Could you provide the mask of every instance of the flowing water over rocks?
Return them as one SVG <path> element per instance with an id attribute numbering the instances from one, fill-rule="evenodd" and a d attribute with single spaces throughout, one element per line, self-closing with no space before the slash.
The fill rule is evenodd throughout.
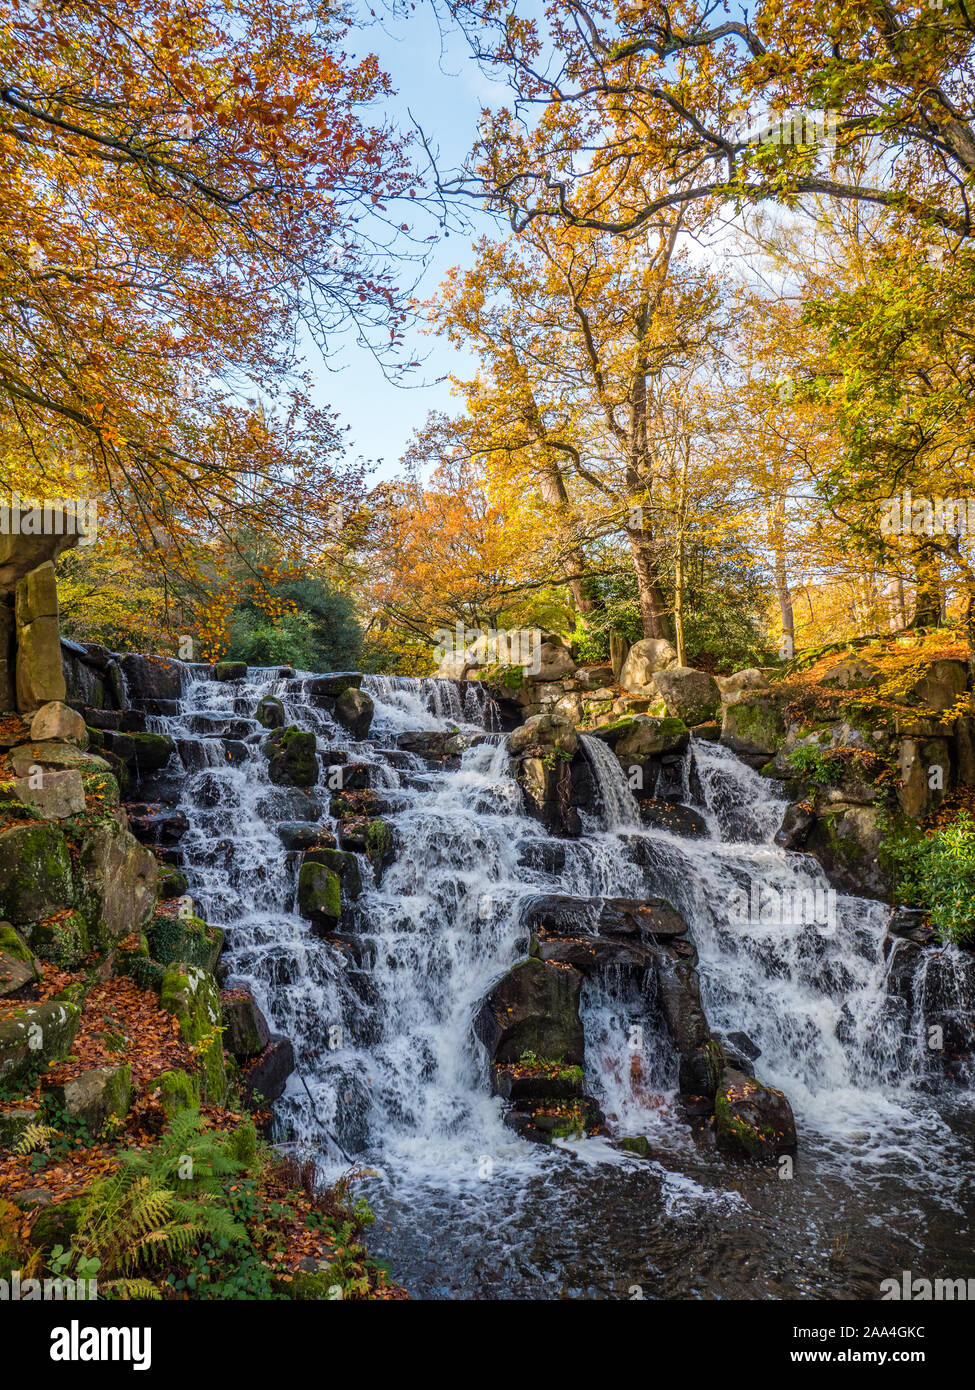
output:
<path id="1" fill-rule="evenodd" d="M 601 794 L 578 839 L 553 838 L 527 816 L 493 712 L 475 684 L 366 676 L 376 711 L 369 738 L 357 741 L 308 695 L 307 681 L 252 669 L 244 681 L 215 682 L 189 667 L 178 714 L 153 717 L 151 727 L 175 736 L 186 773 L 179 805 L 190 824 L 180 846 L 189 889 L 206 919 L 227 929 L 229 979 L 248 981 L 276 1031 L 291 1037 L 299 1065 L 275 1111 L 280 1139 L 305 1145 L 331 1175 L 355 1160 L 370 1170 L 364 1187 L 378 1217 L 370 1245 L 415 1296 L 463 1298 L 878 1298 L 884 1277 L 975 1277 L 972 1095 L 965 1077 L 932 1079 L 918 1004 L 929 972 L 958 970 L 949 951 L 910 964 L 907 988 L 889 993 L 882 947 L 888 910 L 878 903 L 830 894 L 817 861 L 774 846 L 784 807 L 774 787 L 719 745 L 694 740 L 681 766 L 679 793 L 703 815 L 708 835 L 693 840 L 642 823 L 616 759 L 598 739 L 582 739 Z M 676 1099 L 677 1061 L 649 992 L 618 971 L 592 975 L 583 986 L 587 1088 L 608 1116 L 610 1132 L 648 1137 L 649 1157 L 619 1151 L 606 1136 L 530 1146 L 502 1124 L 502 1102 L 489 1094 L 487 1054 L 472 1034 L 472 1019 L 489 988 L 528 950 L 525 914 L 540 894 L 668 899 L 690 923 L 709 1023 L 718 1034 L 744 1033 L 760 1050 L 756 1074 L 791 1098 L 799 1131 L 799 1156 L 763 1167 L 732 1162 L 686 1123 Z M 299 854 L 284 848 L 278 824 L 312 820 L 333 831 L 326 774 L 309 793 L 271 783 L 254 710 L 267 694 L 283 700 L 285 718 L 361 765 L 395 834 L 395 857 L 379 875 L 361 855 L 363 890 L 335 941 L 320 940 L 294 908 Z M 396 743 L 403 734 L 471 734 L 465 751 L 433 760 Z M 728 904 L 755 906 L 753 883 L 764 885 L 764 910 L 730 913 Z"/>

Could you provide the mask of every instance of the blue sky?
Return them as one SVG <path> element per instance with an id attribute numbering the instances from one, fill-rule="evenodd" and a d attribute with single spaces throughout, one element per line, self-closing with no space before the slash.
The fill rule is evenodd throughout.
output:
<path id="1" fill-rule="evenodd" d="M 389 20 L 355 32 L 348 48 L 359 57 L 372 50 L 391 78 L 397 92 L 388 115 L 394 124 L 405 130 L 414 117 L 438 151 L 442 171 L 458 165 L 472 145 L 482 104 L 499 104 L 503 90 L 488 80 L 472 60 L 462 39 L 456 34 L 445 36 L 444 51 L 432 6 L 420 3 L 408 19 Z M 450 384 L 436 379 L 452 369 L 465 376 L 473 371 L 473 360 L 460 357 L 449 345 L 415 330 L 408 339 L 408 355 L 427 359 L 408 387 L 387 380 L 370 353 L 350 340 L 339 343 L 327 369 L 311 354 L 307 365 L 317 377 L 319 401 L 332 405 L 349 426 L 352 452 L 383 463 L 373 478 L 395 474 L 400 456 L 414 428 L 422 423 L 430 409 L 451 409 Z M 479 227 L 463 235 L 453 230 L 434 245 L 418 293 L 428 298 L 451 265 L 470 263 L 473 236 L 497 226 L 484 217 Z M 418 209 L 414 229 L 423 237 L 438 229 L 434 219 Z"/>

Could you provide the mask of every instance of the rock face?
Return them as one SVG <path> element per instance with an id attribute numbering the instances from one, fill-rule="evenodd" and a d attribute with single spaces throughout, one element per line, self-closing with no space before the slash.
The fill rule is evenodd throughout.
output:
<path id="1" fill-rule="evenodd" d="M 540 820 L 553 835 L 579 836 L 582 826 L 577 807 L 591 805 L 595 796 L 595 785 L 587 760 L 581 751 L 578 734 L 566 716 L 553 712 L 532 717 L 509 735 L 508 747 L 513 756 L 513 773 L 523 791 L 525 812 Z"/>
<path id="2" fill-rule="evenodd" d="M 579 1010 L 582 975 L 574 969 L 530 958 L 513 967 L 491 990 L 475 1020 L 475 1032 L 497 1063 L 516 1063 L 526 1051 L 539 1057 L 557 1059 L 569 1064 L 581 1065 L 584 1059 L 584 1042 Z"/>
<path id="3" fill-rule="evenodd" d="M 0 999 L 39 979 L 39 973 L 32 953 L 10 923 L 0 921 Z"/>
<path id="4" fill-rule="evenodd" d="M 794 1153 L 797 1147 L 795 1121 L 789 1102 L 781 1092 L 766 1086 L 744 1073 L 726 1069 L 722 1075 L 715 1099 L 715 1133 L 718 1148 L 737 1157 L 768 1161 L 781 1155 Z"/>
<path id="5" fill-rule="evenodd" d="M 169 700 L 178 700 L 182 691 L 183 669 L 178 662 L 159 657 L 132 654 L 123 656 L 120 663 L 129 694 L 133 701 L 141 705 L 148 701 Z"/>
<path id="6" fill-rule="evenodd" d="M 678 666 L 673 666 L 655 673 L 653 683 L 665 702 L 668 714 L 681 720 L 690 727 L 713 719 L 721 703 L 721 695 L 713 678 L 708 673 Z"/>
<path id="7" fill-rule="evenodd" d="M 33 741 L 54 740 L 76 744 L 84 749 L 88 744 L 88 736 L 84 721 L 79 714 L 62 702 L 54 701 L 43 705 L 33 717 L 30 727 L 30 736 Z"/>
<path id="8" fill-rule="evenodd" d="M 296 1067 L 293 1045 L 284 1035 L 272 1034 L 268 1044 L 259 1055 L 241 1072 L 241 1087 L 243 1104 L 249 1109 L 259 1109 L 283 1095 L 289 1077 Z"/>
<path id="9" fill-rule="evenodd" d="M 764 696 L 747 690 L 724 702 L 720 741 L 742 756 L 757 756 L 767 760 L 775 753 L 785 737 L 786 731 L 781 699 L 774 696 Z"/>
<path id="10" fill-rule="evenodd" d="M 620 669 L 619 684 L 628 691 L 641 692 L 655 689 L 653 679 L 656 673 L 678 664 L 677 650 L 668 642 L 662 639 L 648 638 L 637 642 L 631 647 Z"/>

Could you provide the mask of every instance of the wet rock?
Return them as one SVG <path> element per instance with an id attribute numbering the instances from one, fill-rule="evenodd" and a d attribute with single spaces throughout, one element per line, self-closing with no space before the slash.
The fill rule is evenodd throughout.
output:
<path id="1" fill-rule="evenodd" d="M 934 931 L 927 919 L 927 914 L 924 910 L 905 907 L 893 907 L 887 926 L 887 932 L 890 937 L 903 938 L 921 945 L 928 945 L 935 939 Z"/>
<path id="2" fill-rule="evenodd" d="M 256 1057 L 271 1043 L 271 1033 L 266 1019 L 247 986 L 242 986 L 224 993 L 221 997 L 225 1049 L 240 1062 Z"/>
<path id="3" fill-rule="evenodd" d="M 335 930 L 342 916 L 341 893 L 341 882 L 338 873 L 324 865 L 306 858 L 299 871 L 297 905 L 299 914 L 324 932 Z"/>
<path id="4" fill-rule="evenodd" d="M 771 1160 L 782 1154 L 793 1154 L 798 1146 L 794 1117 L 788 1101 L 783 1094 L 740 1072 L 728 1069 L 723 1074 L 715 1099 L 715 1135 L 718 1148 L 734 1156 L 756 1160 Z"/>
<path id="5" fill-rule="evenodd" d="M 805 842 L 805 848 L 819 860 L 831 885 L 841 892 L 861 896 L 887 900 L 891 891 L 890 872 L 879 856 L 884 830 L 883 812 L 877 807 L 832 805 L 827 814 L 817 814 Z"/>
<path id="6" fill-rule="evenodd" d="M 312 822 L 295 821 L 280 823 L 277 827 L 277 832 L 282 843 L 287 850 L 303 850 L 321 844 L 323 839 L 328 833 L 324 831 L 322 826 Z"/>
<path id="7" fill-rule="evenodd" d="M 584 1058 L 584 1042 L 579 1010 L 582 976 L 574 969 L 529 958 L 513 967 L 491 990 L 475 1019 L 474 1031 L 497 1063 L 515 1063 L 527 1050 L 542 1058 L 558 1058 L 567 1063 L 581 1065 Z"/>
<path id="8" fill-rule="evenodd" d="M 242 1101 L 247 1109 L 259 1109 L 284 1095 L 288 1080 L 296 1066 L 293 1045 L 288 1038 L 279 1034 L 272 1034 L 268 1045 L 254 1061 L 244 1068 L 240 1075 Z"/>
<path id="9" fill-rule="evenodd" d="M 708 833 L 706 821 L 700 813 L 685 805 L 671 803 L 655 797 L 639 802 L 641 820 L 644 824 L 665 830 L 672 834 L 690 838 L 705 838 Z"/>
<path id="10" fill-rule="evenodd" d="M 553 961 L 571 965 L 586 976 L 610 969 L 639 972 L 654 968 L 657 959 L 652 950 L 638 943 L 600 936 L 557 937 L 536 937 L 538 958 L 545 962 Z"/>
<path id="11" fill-rule="evenodd" d="M 283 727 L 285 723 L 285 708 L 281 699 L 271 695 L 265 695 L 259 702 L 255 711 L 255 718 L 265 727 L 270 729 Z"/>
<path id="12" fill-rule="evenodd" d="M 491 1066 L 491 1094 L 513 1101 L 550 1097 L 556 1099 L 569 1099 L 583 1096 L 584 1076 L 581 1067 L 551 1062 Z"/>
<path id="13" fill-rule="evenodd" d="M 605 1117 L 592 1096 L 582 1095 L 574 1099 L 560 1100 L 557 1096 L 517 1102 L 504 1117 L 504 1123 L 522 1138 L 534 1142 L 550 1144 L 561 1139 L 580 1138 L 605 1124 Z"/>
<path id="14" fill-rule="evenodd" d="M 271 781 L 279 785 L 301 787 L 310 787 L 318 781 L 319 767 L 316 749 L 316 736 L 310 732 L 301 732 L 295 725 L 273 732 L 264 744 L 264 750 L 269 759 L 268 774 Z"/>
<path id="15" fill-rule="evenodd" d="M 246 679 L 248 665 L 244 662 L 232 661 L 222 661 L 214 665 L 212 674 L 215 681 L 226 682 Z"/>
<path id="16" fill-rule="evenodd" d="M 803 849 L 815 819 L 811 810 L 795 804 L 787 808 L 780 828 L 774 838 L 775 844 L 785 849 L 794 850 Z"/>
<path id="17" fill-rule="evenodd" d="M 658 969 L 658 993 L 662 1014 L 676 1051 L 682 1055 L 689 1055 L 711 1043 L 711 1033 L 701 1000 L 699 979 L 695 968 L 687 961 L 665 960 Z"/>
<path id="18" fill-rule="evenodd" d="M 687 933 L 687 923 L 667 900 L 660 898 L 633 899 L 619 898 L 586 898 L 557 894 L 545 894 L 531 900 L 526 907 L 522 923 L 529 932 L 564 937 L 601 936 L 630 939 L 639 942 L 666 941 Z"/>
<path id="19" fill-rule="evenodd" d="M 374 715 L 374 702 L 367 693 L 358 689 L 349 688 L 336 699 L 334 712 L 336 720 L 346 728 L 354 739 L 361 740 L 366 738 Z"/>
<path id="20" fill-rule="evenodd" d="M 339 875 L 343 899 L 354 900 L 361 894 L 363 888 L 359 861 L 354 853 L 325 846 L 317 846 L 306 849 L 302 863 L 317 863 Z"/>
<path id="21" fill-rule="evenodd" d="M 518 859 L 518 866 L 548 874 L 557 874 L 564 871 L 567 860 L 565 843 L 552 839 L 529 839 L 521 842 Z"/>
<path id="22" fill-rule="evenodd" d="M 178 700 L 182 692 L 183 669 L 179 662 L 160 657 L 129 654 L 119 660 L 131 700 L 141 705 L 147 700 Z"/>
<path id="23" fill-rule="evenodd" d="M 148 845 L 177 844 L 189 828 L 188 819 L 183 811 L 144 803 L 135 803 L 127 807 L 131 831 L 139 841 Z"/>
<path id="24" fill-rule="evenodd" d="M 187 881 L 183 873 L 174 867 L 161 867 L 158 876 L 158 895 L 160 900 L 165 901 L 177 898 L 185 894 L 187 890 Z"/>
<path id="25" fill-rule="evenodd" d="M 353 672 L 337 672 L 311 678 L 303 683 L 305 698 L 314 705 L 327 707 L 342 694 L 351 689 L 360 689 L 363 675 Z"/>
<path id="26" fill-rule="evenodd" d="M 739 754 L 769 758 L 775 753 L 785 737 L 786 732 L 782 701 L 774 696 L 765 696 L 745 690 L 723 704 L 721 742 Z"/>
<path id="27" fill-rule="evenodd" d="M 441 761 L 449 756 L 444 746 L 452 736 L 449 732 L 439 731 L 411 731 L 397 735 L 397 748 L 432 761 Z"/>

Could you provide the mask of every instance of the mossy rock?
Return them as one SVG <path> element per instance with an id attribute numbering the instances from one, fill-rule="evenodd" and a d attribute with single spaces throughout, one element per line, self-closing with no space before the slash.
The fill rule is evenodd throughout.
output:
<path id="1" fill-rule="evenodd" d="M 222 951 L 225 935 L 221 928 L 209 924 L 193 914 L 170 913 L 158 913 L 146 931 L 151 958 L 166 966 L 178 962 L 195 965 L 212 972 Z"/>
<path id="2" fill-rule="evenodd" d="M 394 841 L 392 829 L 382 818 L 375 818 L 365 826 L 363 834 L 366 854 L 375 871 L 378 882 L 383 871 L 392 860 L 394 852 Z"/>
<path id="3" fill-rule="evenodd" d="M 316 737 L 314 733 L 301 731 L 293 725 L 283 730 L 277 730 L 269 736 L 263 747 L 265 754 L 269 759 L 268 775 L 271 781 L 279 785 L 303 787 L 316 785 L 319 775 L 319 765 L 316 748 Z"/>
<path id="4" fill-rule="evenodd" d="M 183 1071 L 171 1070 L 162 1073 L 155 1077 L 149 1088 L 151 1094 L 155 1094 L 167 1116 L 172 1116 L 184 1110 L 198 1108 L 201 1100 L 198 1084 L 195 1077 Z"/>
<path id="5" fill-rule="evenodd" d="M 52 916 L 25 929 L 31 948 L 39 958 L 68 971 L 76 971 L 89 955 L 91 950 L 88 925 L 84 915 L 74 908 Z"/>
<path id="6" fill-rule="evenodd" d="M 650 1147 L 648 1139 L 642 1135 L 622 1136 L 616 1142 L 616 1146 L 624 1151 L 632 1153 L 645 1159 L 650 1156 Z"/>
<path id="7" fill-rule="evenodd" d="M 10 993 L 40 979 L 40 973 L 36 965 L 33 953 L 10 923 L 0 921 L 0 997 Z"/>
<path id="8" fill-rule="evenodd" d="M 355 854 L 349 851 L 343 851 L 328 847 L 317 846 L 307 850 L 303 857 L 303 863 L 318 863 L 338 874 L 341 881 L 342 892 L 352 900 L 361 894 L 363 886 L 359 862 Z"/>
<path id="9" fill-rule="evenodd" d="M 715 1135 L 718 1148 L 732 1155 L 759 1161 L 771 1160 L 784 1153 L 794 1153 L 797 1146 L 795 1122 L 789 1102 L 783 1094 L 740 1072 L 728 1069 L 724 1072 L 715 1097 Z"/>
<path id="10" fill-rule="evenodd" d="M 260 700 L 255 711 L 255 718 L 265 727 L 269 729 L 275 729 L 283 727 L 285 722 L 285 709 L 283 701 L 278 697 L 271 695 L 265 695 Z"/>
<path id="11" fill-rule="evenodd" d="M 199 1056 L 202 1094 L 210 1102 L 219 1103 L 224 1099 L 227 1089 L 227 1078 L 222 1043 L 222 1016 L 218 989 L 212 975 L 198 966 L 178 964 L 168 967 L 163 977 L 160 994 L 160 1006 L 177 1018 L 182 1038 Z"/>
<path id="12" fill-rule="evenodd" d="M 338 873 L 322 864 L 307 860 L 302 865 L 299 872 L 297 901 L 299 914 L 324 931 L 335 930 L 341 918 L 341 883 Z"/>
<path id="13" fill-rule="evenodd" d="M 38 1004 L 0 1006 L 0 1084 L 14 1084 L 31 1077 L 46 1064 L 66 1059 L 71 1049 L 81 1018 L 81 1005 L 69 1001 L 49 1000 Z"/>
<path id="14" fill-rule="evenodd" d="M 69 1246 L 80 1225 L 85 1209 L 85 1198 L 72 1198 L 61 1202 L 41 1208 L 31 1228 L 30 1241 L 32 1246 L 41 1250 L 48 1251 L 59 1245 L 65 1248 Z"/>
<path id="15" fill-rule="evenodd" d="M 228 661 L 222 661 L 214 664 L 213 673 L 215 680 L 223 682 L 246 678 L 247 666 L 246 662 Z"/>
<path id="16" fill-rule="evenodd" d="M 134 732 L 128 735 L 133 744 L 136 763 L 140 772 L 156 771 L 165 767 L 175 751 L 175 741 L 171 736 L 150 732 Z"/>
<path id="17" fill-rule="evenodd" d="M 165 902 L 184 895 L 187 890 L 187 881 L 183 873 L 175 867 L 167 865 L 160 865 L 157 885 L 159 898 Z"/>
<path id="18" fill-rule="evenodd" d="M 71 862 L 64 834 L 52 824 L 39 823 L 12 827 L 0 833 L 0 916 L 15 925 L 39 921 L 72 905 L 74 900 L 74 887 Z"/>

